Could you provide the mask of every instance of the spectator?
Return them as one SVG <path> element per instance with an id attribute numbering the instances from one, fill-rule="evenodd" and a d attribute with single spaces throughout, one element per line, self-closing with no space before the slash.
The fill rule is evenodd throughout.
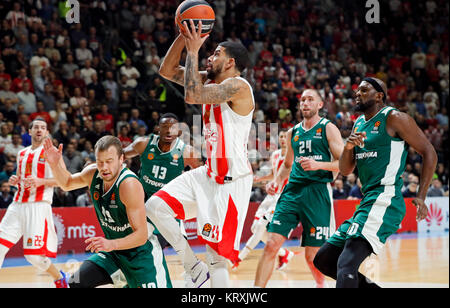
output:
<path id="1" fill-rule="evenodd" d="M 363 195 L 361 191 L 361 186 L 362 188 L 361 182 L 359 178 L 357 178 L 356 183 L 350 190 L 349 195 L 347 199 L 352 200 L 362 199 L 363 197 Z"/>
<path id="2" fill-rule="evenodd" d="M 112 114 L 110 112 L 109 114 L 108 106 L 105 104 L 103 104 L 102 103 L 100 112 L 95 115 L 95 120 L 98 121 L 104 121 L 105 125 L 105 130 L 110 133 L 113 134 L 114 132 L 114 118 Z"/>
<path id="3" fill-rule="evenodd" d="M 118 137 L 122 144 L 123 149 L 124 148 L 131 144 L 133 141 L 129 136 L 130 129 L 129 125 L 122 125 L 119 132 Z"/>
<path id="4" fill-rule="evenodd" d="M 41 101 L 37 101 L 36 105 L 37 109 L 37 111 L 31 114 L 30 117 L 31 121 L 38 117 L 40 117 L 44 119 L 46 121 L 50 128 L 53 121 L 49 113 L 45 110 L 44 103 Z"/>
<path id="5" fill-rule="evenodd" d="M 0 182 L 2 181 L 9 180 L 10 177 L 15 173 L 16 167 L 13 162 L 9 161 L 3 166 L 3 170 L 4 171 L 0 172 Z"/>
<path id="6" fill-rule="evenodd" d="M 15 110 L 17 110 L 17 106 L 20 100 L 19 99 L 17 95 L 17 94 L 12 91 L 11 90 L 11 81 L 9 80 L 3 80 L 2 90 L 0 90 L 0 103 L 3 105 L 10 105 Z"/>
<path id="7" fill-rule="evenodd" d="M 127 76 L 126 85 L 134 89 L 137 85 L 137 79 L 141 76 L 138 70 L 133 66 L 130 58 L 125 59 L 125 65 L 120 68 L 120 74 L 123 75 Z"/>
<path id="8" fill-rule="evenodd" d="M 12 203 L 13 199 L 13 194 L 12 194 L 10 186 L 7 180 L 2 180 L 0 186 L 0 208 L 6 208 Z"/>
<path id="9" fill-rule="evenodd" d="M 442 184 L 440 180 L 436 178 L 432 180 L 432 183 L 427 193 L 427 197 L 440 197 L 445 195 L 445 192 L 443 188 L 442 189 Z"/>
<path id="10" fill-rule="evenodd" d="M 91 50 L 87 48 L 87 43 L 86 39 L 81 39 L 79 43 L 79 47 L 75 49 L 75 57 L 78 64 L 78 65 L 82 65 L 84 64 L 86 60 L 91 60 L 93 59 L 93 55 Z"/>
<path id="11" fill-rule="evenodd" d="M 53 196 L 53 200 L 52 207 L 71 207 L 76 206 L 72 192 L 62 190 L 60 187 L 55 187 L 55 192 Z"/>
<path id="12" fill-rule="evenodd" d="M 80 75 L 81 77 L 84 81 L 86 85 L 89 85 L 92 81 L 92 75 L 97 74 L 97 71 L 93 68 L 91 66 L 91 60 L 88 59 L 84 61 L 84 66 L 80 71 Z"/>
<path id="13" fill-rule="evenodd" d="M 49 59 L 45 56 L 44 48 L 43 47 L 39 47 L 36 52 L 35 56 L 34 56 L 30 59 L 30 63 L 29 63 L 31 71 L 31 75 L 33 80 L 39 76 L 40 76 L 42 69 L 45 69 L 50 67 L 50 63 Z"/>
<path id="14" fill-rule="evenodd" d="M 76 200 L 76 206 L 78 207 L 82 207 L 93 206 L 93 203 L 90 194 L 89 189 L 85 189 L 83 193 L 78 196 Z"/>
<path id="15" fill-rule="evenodd" d="M 334 183 L 333 194 L 333 199 L 337 200 L 340 199 L 345 199 L 348 197 L 347 193 L 344 188 L 343 183 L 344 182 L 340 179 L 336 179 Z"/>
<path id="16" fill-rule="evenodd" d="M 62 66 L 62 72 L 61 77 L 66 81 L 71 79 L 74 78 L 74 71 L 80 68 L 79 67 L 75 62 L 74 64 L 74 58 L 72 53 L 68 53 L 70 54 L 67 54 L 65 63 Z"/>
<path id="17" fill-rule="evenodd" d="M 63 155 L 63 159 L 67 168 L 68 171 L 73 174 L 81 171 L 84 165 L 84 163 L 81 157 L 81 156 L 76 153 L 76 149 L 74 145 L 69 143 Z"/>
<path id="18" fill-rule="evenodd" d="M 407 187 L 402 193 L 403 197 L 408 198 L 415 198 L 417 195 L 418 182 L 414 181 L 415 182 L 410 182 Z"/>
<path id="19" fill-rule="evenodd" d="M 4 153 L 3 152 L 6 146 L 12 143 L 12 135 L 11 135 L 7 124 L 6 123 L 2 123 L 0 127 L 0 153 Z"/>
<path id="20" fill-rule="evenodd" d="M 19 152 L 20 151 L 25 148 L 22 144 L 22 141 L 21 134 L 17 132 L 13 132 L 12 135 L 12 141 L 11 143 L 6 145 L 4 149 L 4 151 L 5 155 L 10 156 L 17 157 L 17 156 Z"/>

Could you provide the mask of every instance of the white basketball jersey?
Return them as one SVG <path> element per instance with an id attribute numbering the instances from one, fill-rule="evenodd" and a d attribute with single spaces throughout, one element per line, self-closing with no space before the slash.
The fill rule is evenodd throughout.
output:
<path id="1" fill-rule="evenodd" d="M 17 169 L 16 174 L 21 179 L 18 184 L 18 189 L 15 194 L 14 199 L 15 202 L 35 202 L 44 201 L 51 204 L 53 197 L 53 187 L 43 185 L 35 188 L 25 188 L 24 183 L 24 179 L 33 176 L 37 178 L 52 178 L 53 176 L 50 168 L 45 159 L 43 145 L 33 150 L 32 151 L 31 146 L 27 147 L 19 152 L 17 159 Z"/>
<path id="2" fill-rule="evenodd" d="M 230 180 L 252 173 L 252 169 L 248 159 L 248 152 L 247 147 L 249 134 L 250 132 L 253 114 L 253 109 L 247 116 L 242 116 L 233 111 L 226 101 L 222 104 L 206 105 L 202 105 L 203 130 L 206 146 L 207 160 L 206 164 L 208 171 L 208 175 L 221 185 L 225 181 Z M 234 77 L 244 81 L 250 88 L 252 104 L 255 105 L 252 88 L 244 78 L 238 77 Z"/>

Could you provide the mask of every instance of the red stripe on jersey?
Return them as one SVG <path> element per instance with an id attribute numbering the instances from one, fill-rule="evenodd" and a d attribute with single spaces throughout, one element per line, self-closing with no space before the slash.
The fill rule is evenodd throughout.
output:
<path id="1" fill-rule="evenodd" d="M 214 115 L 216 124 L 217 124 L 219 131 L 219 140 L 218 147 L 216 150 L 216 154 L 217 168 L 218 176 L 221 177 L 226 176 L 228 172 L 228 162 L 226 157 L 225 140 L 224 129 L 221 111 L 221 107 L 220 105 L 218 106 L 213 108 Z"/>
<path id="2" fill-rule="evenodd" d="M 18 164 L 17 170 L 16 174 L 20 177 L 21 177 L 21 170 L 24 154 L 25 156 L 26 150 L 24 150 L 20 152 Z M 18 191 L 17 189 L 16 195 L 14 201 L 17 202 L 21 193 L 23 189 L 22 186 L 19 180 L 18 187 Z"/>
<path id="3" fill-rule="evenodd" d="M 156 196 L 160 198 L 168 204 L 175 213 L 177 215 L 176 218 L 179 219 L 184 220 L 185 218 L 185 214 L 183 205 L 175 198 L 170 195 L 166 192 L 162 190 L 158 190 L 153 196 Z"/>
<path id="4" fill-rule="evenodd" d="M 212 145 L 210 141 L 209 140 L 210 136 L 209 135 L 207 140 L 206 136 L 207 137 L 205 134 L 206 149 L 207 153 L 207 166 L 209 171 L 212 170 L 211 161 L 211 157 Z M 204 105 L 204 110 L 203 117 L 204 127 L 207 129 L 209 129 L 210 121 L 210 111 L 212 106 L 210 105 Z"/>
<path id="5" fill-rule="evenodd" d="M 208 241 L 201 236 L 197 237 L 201 243 L 206 244 L 212 248 L 220 255 L 232 261 L 238 261 L 239 251 L 234 249 L 234 244 L 236 237 L 237 233 L 238 219 L 238 213 L 235 205 L 230 195 L 229 199 L 227 212 L 224 223 L 222 233 L 222 240 L 217 243 Z"/>
<path id="6" fill-rule="evenodd" d="M 13 247 L 14 245 L 15 244 L 11 242 L 4 239 L 0 238 L 0 244 L 8 248 L 9 249 Z"/>
<path id="7" fill-rule="evenodd" d="M 40 155 L 39 154 L 39 159 L 37 163 L 37 178 L 45 178 L 45 164 L 44 149 L 42 149 Z M 37 187 L 36 191 L 35 202 L 42 201 L 43 199 L 44 192 L 45 188 L 45 185 L 40 185 L 42 186 Z"/>
<path id="8" fill-rule="evenodd" d="M 30 153 L 28 156 L 25 167 L 25 173 L 24 177 L 27 178 L 30 176 L 31 176 L 33 167 L 33 161 L 35 153 Z M 21 202 L 28 202 L 28 199 L 30 195 L 30 189 L 28 188 L 24 188 L 24 193 Z"/>

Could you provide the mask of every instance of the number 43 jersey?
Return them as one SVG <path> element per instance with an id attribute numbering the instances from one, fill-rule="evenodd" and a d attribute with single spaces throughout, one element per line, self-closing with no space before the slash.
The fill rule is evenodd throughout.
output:
<path id="1" fill-rule="evenodd" d="M 149 141 L 146 148 L 140 157 L 141 163 L 141 167 L 139 177 L 148 198 L 163 187 L 166 184 L 178 176 L 183 172 L 184 168 L 183 151 L 184 153 L 185 143 L 178 138 L 176 139 L 175 144 L 169 152 L 163 152 L 158 148 L 159 139 L 158 135 L 151 134 L 149 137 Z"/>
<path id="2" fill-rule="evenodd" d="M 304 129 L 303 122 L 297 124 L 292 131 L 291 144 L 294 154 L 294 160 L 289 180 L 290 183 L 310 183 L 314 182 L 323 183 L 328 183 L 333 181 L 333 172 L 324 170 L 306 171 L 301 167 L 301 158 L 309 158 L 321 162 L 330 162 L 332 159 L 326 134 L 326 126 L 330 121 L 322 117 L 317 124 L 308 130 Z"/>

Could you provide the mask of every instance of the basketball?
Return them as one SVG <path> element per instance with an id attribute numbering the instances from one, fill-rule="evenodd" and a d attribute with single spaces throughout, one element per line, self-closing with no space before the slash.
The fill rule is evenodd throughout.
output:
<path id="1" fill-rule="evenodd" d="M 201 19 L 202 23 L 202 28 L 201 37 L 203 37 L 211 32 L 213 28 L 215 21 L 215 13 L 213 9 L 206 1 L 202 0 L 184 0 L 178 7 L 176 11 L 175 18 L 175 22 L 179 29 L 184 32 L 183 22 L 186 21 L 189 28 L 190 27 L 189 22 L 191 18 L 194 22 L 195 28 L 198 29 L 198 23 Z"/>

